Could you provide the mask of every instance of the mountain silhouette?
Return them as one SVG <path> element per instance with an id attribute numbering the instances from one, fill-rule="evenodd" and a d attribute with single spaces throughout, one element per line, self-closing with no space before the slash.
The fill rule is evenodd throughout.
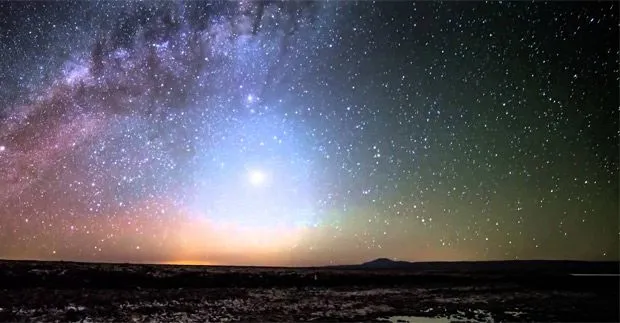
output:
<path id="1" fill-rule="evenodd" d="M 414 267 L 415 263 L 404 261 L 396 261 L 386 258 L 377 258 L 377 259 L 360 264 L 361 267 L 378 269 L 381 268 L 388 269 L 392 268 L 394 269 L 409 268 Z"/>
<path id="2" fill-rule="evenodd" d="M 490 261 L 423 262 L 398 261 L 387 258 L 378 258 L 373 260 L 359 264 L 332 266 L 328 266 L 329 268 L 342 269 L 365 270 L 401 270 L 425 272 L 433 272 L 437 273 L 441 272 L 480 273 L 516 273 L 520 274 L 531 273 L 577 274 L 582 273 L 592 274 L 597 273 L 619 274 L 619 262 L 608 262 L 597 261 L 591 262 L 587 261 L 555 260 L 512 260 Z"/>

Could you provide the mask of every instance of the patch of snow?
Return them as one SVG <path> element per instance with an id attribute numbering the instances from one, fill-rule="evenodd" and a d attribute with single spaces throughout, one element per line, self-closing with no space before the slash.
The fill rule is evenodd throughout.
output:
<path id="1" fill-rule="evenodd" d="M 514 317 L 516 317 L 521 316 L 526 314 L 525 312 L 517 311 L 505 311 L 504 313 L 508 315 L 510 315 Z"/>
<path id="2" fill-rule="evenodd" d="M 487 303 L 489 298 L 488 297 L 476 296 L 465 296 L 463 297 L 437 297 L 433 300 L 438 303 L 453 303 L 457 304 L 472 303 Z"/>
<path id="3" fill-rule="evenodd" d="M 341 294 L 344 296 L 371 296 L 380 295 L 395 294 L 399 294 L 404 292 L 400 290 L 390 289 L 367 289 L 369 290 L 352 291 L 342 292 Z"/>
<path id="4" fill-rule="evenodd" d="M 491 313 L 487 311 L 479 309 L 475 309 L 474 308 L 473 313 L 476 314 L 476 318 L 478 322 L 494 322 L 493 318 Z"/>
<path id="5" fill-rule="evenodd" d="M 438 323 L 448 323 L 456 321 L 463 321 L 477 323 L 494 323 L 494 320 L 491 314 L 487 311 L 479 309 L 475 309 L 469 312 L 475 314 L 475 318 L 468 318 L 465 316 L 465 312 L 459 311 L 458 310 L 458 314 L 449 316 L 428 317 L 408 316 L 393 316 L 386 318 L 379 318 L 379 320 L 392 322 L 393 323 Z"/>
<path id="6" fill-rule="evenodd" d="M 35 314 L 36 310 L 37 309 L 28 309 L 20 308 L 17 312 L 16 314 L 21 315 L 26 315 L 30 316 Z"/>

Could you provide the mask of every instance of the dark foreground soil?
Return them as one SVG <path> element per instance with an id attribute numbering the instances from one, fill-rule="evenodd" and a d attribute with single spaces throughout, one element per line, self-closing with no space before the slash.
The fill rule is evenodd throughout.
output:
<path id="1" fill-rule="evenodd" d="M 0 322 L 27 321 L 86 321 L 90 322 L 147 321 L 168 322 L 191 321 L 339 321 L 420 321 L 422 317 L 437 318 L 436 322 L 530 322 L 534 321 L 579 322 L 619 322 L 619 281 L 617 276 L 572 276 L 566 273 L 538 273 L 515 271 L 430 271 L 315 268 L 309 269 L 136 265 L 89 264 L 49 262 L 22 262 L 2 261 L 0 265 Z"/>

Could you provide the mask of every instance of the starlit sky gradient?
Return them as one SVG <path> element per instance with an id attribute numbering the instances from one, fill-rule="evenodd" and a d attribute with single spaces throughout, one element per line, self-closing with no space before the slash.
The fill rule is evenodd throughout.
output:
<path id="1" fill-rule="evenodd" d="M 618 198 L 619 40 L 617 3 L 435 2 L 193 2 L 81 2 L 0 2 L 0 258 L 58 260 L 267 265 L 318 265 L 355 263 L 381 257 L 415 261 L 438 260 L 541 259 L 618 260 Z"/>

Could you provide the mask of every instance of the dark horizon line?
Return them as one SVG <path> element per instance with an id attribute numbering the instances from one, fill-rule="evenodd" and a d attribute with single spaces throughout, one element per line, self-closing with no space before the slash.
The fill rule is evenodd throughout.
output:
<path id="1" fill-rule="evenodd" d="M 20 259 L 0 258 L 0 262 L 30 262 L 53 263 L 97 264 L 120 265 L 142 265 L 165 266 L 180 266 L 211 267 L 267 268 L 280 268 L 301 269 L 324 268 L 334 268 L 361 267 L 379 260 L 388 260 L 396 264 L 402 263 L 415 264 L 441 264 L 484 263 L 524 263 L 526 262 L 537 263 L 617 263 L 620 265 L 620 259 L 616 260 L 587 260 L 565 259 L 506 259 L 484 260 L 446 260 L 424 261 L 395 260 L 381 257 L 358 263 L 331 265 L 293 266 L 279 265 L 247 265 L 215 264 L 201 263 L 182 263 L 182 260 L 178 263 L 154 262 L 147 261 L 143 262 L 112 261 L 64 260 L 24 259 Z"/>

